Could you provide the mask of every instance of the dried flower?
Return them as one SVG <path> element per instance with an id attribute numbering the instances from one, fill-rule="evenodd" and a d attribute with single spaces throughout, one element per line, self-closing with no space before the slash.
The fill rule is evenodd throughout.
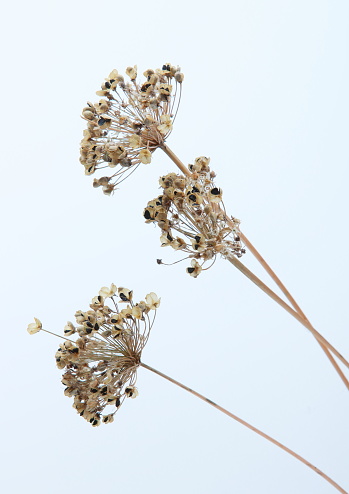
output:
<path id="1" fill-rule="evenodd" d="M 74 399 L 73 406 L 79 414 L 94 426 L 113 422 L 115 413 L 120 407 L 126 397 L 134 398 L 139 394 L 135 384 L 142 351 L 147 342 L 155 317 L 151 319 L 148 312 L 159 308 L 160 300 L 153 291 L 145 296 L 146 300 L 136 304 L 132 302 L 132 291 L 123 287 L 118 289 L 113 283 L 110 288 L 102 287 L 99 295 L 93 298 L 89 308 L 86 312 L 78 310 L 75 314 L 77 328 L 69 321 L 63 330 L 65 336 L 78 332 L 78 338 L 74 341 L 64 337 L 55 355 L 56 363 L 59 369 L 65 369 L 61 380 L 65 387 L 64 394 Z M 43 328 L 41 322 L 35 318 L 35 323 L 29 324 L 28 330 L 31 335 Z M 122 303 L 127 300 L 128 304 L 126 309 L 119 310 L 117 299 L 115 295 L 117 290 Z M 109 405 L 116 409 L 112 412 L 101 415 Z M 105 305 L 105 298 L 111 298 L 111 306 Z"/>
<path id="2" fill-rule="evenodd" d="M 154 292 L 150 292 L 146 297 L 146 302 L 149 307 L 154 310 L 158 308 L 160 305 L 160 300 Z"/>
<path id="3" fill-rule="evenodd" d="M 198 262 L 194 259 L 191 262 L 191 266 L 186 269 L 187 273 L 191 275 L 191 276 L 195 278 L 201 273 L 202 269 L 202 268 Z"/>
<path id="4" fill-rule="evenodd" d="M 215 185 L 213 181 L 215 174 L 210 171 L 209 158 L 201 157 L 195 159 L 194 163 L 188 167 L 191 174 L 187 176 L 178 175 L 173 172 L 159 178 L 159 182 L 164 193 L 148 203 L 144 210 L 143 215 L 147 223 L 157 223 L 161 230 L 161 246 L 170 246 L 174 249 L 189 253 L 188 257 L 193 259 L 187 271 L 191 276 L 196 277 L 200 274 L 206 261 L 214 261 L 217 254 L 227 257 L 232 255 L 240 258 L 244 252 L 239 234 L 239 220 L 232 218 L 228 221 L 225 211 L 217 204 L 222 203 L 222 190 Z M 181 236 L 175 236 L 174 231 L 178 232 Z M 202 265 L 197 261 L 202 260 Z"/>
<path id="5" fill-rule="evenodd" d="M 30 323 L 27 328 L 28 333 L 32 335 L 38 332 L 42 329 L 42 324 L 40 320 L 34 317 L 35 323 Z"/>
<path id="6" fill-rule="evenodd" d="M 76 329 L 74 325 L 73 325 L 69 320 L 64 328 L 64 335 L 66 336 L 70 336 L 75 333 Z"/>
<path id="7" fill-rule="evenodd" d="M 100 291 L 99 290 L 99 295 L 103 297 L 104 298 L 112 297 L 116 292 L 117 291 L 117 287 L 113 284 L 111 284 L 110 288 L 106 287 L 102 287 Z"/>
<path id="8" fill-rule="evenodd" d="M 128 67 L 125 72 L 132 82 L 125 82 L 124 78 L 114 69 L 105 80 L 97 94 L 103 98 L 97 103 L 93 104 L 89 102 L 82 112 L 82 118 L 86 120 L 87 126 L 81 143 L 80 154 L 80 160 L 85 169 L 85 174 L 90 175 L 99 169 L 111 168 L 116 170 L 111 174 L 94 180 L 93 187 L 101 187 L 105 195 L 110 195 L 119 183 L 127 177 L 141 163 L 147 164 L 151 162 L 152 153 L 163 144 L 170 133 L 178 109 L 179 99 L 176 105 L 176 94 L 181 91 L 181 84 L 184 77 L 179 68 L 166 63 L 162 68 L 154 70 L 149 69 L 143 73 L 146 79 L 143 83 L 137 83 L 137 67 Z"/>

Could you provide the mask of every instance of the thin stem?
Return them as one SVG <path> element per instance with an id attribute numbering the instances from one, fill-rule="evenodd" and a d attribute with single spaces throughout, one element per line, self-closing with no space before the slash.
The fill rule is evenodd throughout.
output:
<path id="1" fill-rule="evenodd" d="M 189 176 L 191 175 L 189 171 L 185 165 L 183 163 L 168 146 L 164 143 L 163 144 L 159 146 L 176 165 L 185 175 Z"/>
<path id="2" fill-rule="evenodd" d="M 307 319 L 305 315 L 288 290 L 265 260 L 249 240 L 240 230 L 239 235 L 242 241 L 245 245 L 266 271 L 281 290 L 285 295 L 295 309 L 303 318 Z"/>
<path id="3" fill-rule="evenodd" d="M 313 334 L 315 338 L 329 348 L 336 357 L 341 360 L 344 365 L 349 368 L 349 362 L 319 333 L 312 327 L 312 325 L 294 310 L 283 300 L 276 294 L 244 265 L 237 258 L 233 256 L 227 257 L 230 262 L 263 291 L 296 319 Z"/>
<path id="4" fill-rule="evenodd" d="M 279 297 L 268 287 L 256 277 L 247 268 L 243 270 L 244 265 L 238 261 L 239 265 L 231 260 L 233 264 L 261 289 L 305 326 L 309 329 L 317 340 L 347 388 L 349 389 L 349 382 L 346 377 L 329 351 L 328 348 L 348 367 L 348 363 L 315 329 L 305 315 L 285 286 L 253 245 L 243 233 L 239 231 L 240 238 L 262 266 L 268 273 L 293 306 L 295 311 Z M 190 176 L 191 174 L 188 169 L 183 163 L 167 145 L 163 144 L 161 148 L 167 155 L 186 176 Z M 231 219 L 227 217 L 228 224 L 232 224 Z M 296 317 L 297 313 L 300 317 Z M 253 275 L 254 279 L 250 276 Z"/>
<path id="5" fill-rule="evenodd" d="M 315 466 L 299 455 L 284 445 L 240 418 L 204 396 L 192 389 L 155 369 L 141 362 L 140 365 L 145 368 L 160 376 L 185 390 L 209 404 L 228 416 L 232 418 L 244 426 L 253 431 L 289 454 L 306 465 L 318 474 L 328 482 L 340 492 L 343 494 L 349 494 L 333 480 Z"/>
<path id="6" fill-rule="evenodd" d="M 309 320 L 304 313 L 293 297 L 279 278 L 258 251 L 244 234 L 240 230 L 239 234 L 241 239 L 245 245 L 258 261 L 291 303 L 295 310 L 310 324 L 311 324 Z M 331 354 L 326 346 L 321 342 L 317 340 L 328 358 L 341 378 L 348 389 L 349 389 L 349 383 L 346 377 Z"/>
<path id="7" fill-rule="evenodd" d="M 40 331 L 42 331 L 55 336 L 60 338 L 66 341 L 70 341 L 75 344 L 75 341 L 71 340 L 68 338 L 57 334 L 47 330 L 43 328 L 42 327 Z"/>

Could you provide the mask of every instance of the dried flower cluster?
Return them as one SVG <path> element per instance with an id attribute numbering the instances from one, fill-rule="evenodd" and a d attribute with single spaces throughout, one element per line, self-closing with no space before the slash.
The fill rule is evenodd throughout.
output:
<path id="1" fill-rule="evenodd" d="M 84 136 L 81 142 L 81 154 L 80 161 L 84 165 L 86 174 L 91 175 L 98 169 L 111 168 L 115 169 L 114 173 L 94 180 L 93 187 L 101 186 L 105 194 L 110 195 L 119 183 L 129 175 L 141 163 L 148 164 L 151 160 L 152 154 L 158 147 L 162 145 L 172 130 L 172 126 L 178 107 L 180 98 L 175 98 L 181 90 L 181 84 L 184 77 L 179 68 L 170 64 L 164 64 L 161 69 L 149 69 L 144 72 L 145 80 L 141 83 L 137 83 L 137 67 L 128 67 L 125 71 L 131 82 L 125 82 L 124 77 L 114 69 L 105 80 L 97 94 L 103 98 L 97 103 L 93 104 L 89 102 L 82 112 L 82 116 L 87 122 L 87 128 L 84 132 Z"/>
<path id="2" fill-rule="evenodd" d="M 155 317 L 151 320 L 148 313 L 159 308 L 160 300 L 154 292 L 147 295 L 145 300 L 135 304 L 132 300 L 133 292 L 123 287 L 119 288 L 112 284 L 110 288 L 104 287 L 100 290 L 99 295 L 93 298 L 89 309 L 85 312 L 78 310 L 75 315 L 77 326 L 68 321 L 64 329 L 64 341 L 59 347 L 55 356 L 58 368 L 65 370 L 61 381 L 66 387 L 64 392 L 66 396 L 73 397 L 74 401 L 73 406 L 81 416 L 94 426 L 98 426 L 101 422 L 110 424 L 114 419 L 114 415 L 121 405 L 125 397 L 135 398 L 138 394 L 135 384 L 142 351 L 147 342 Z M 33 334 L 43 329 L 41 322 L 35 318 L 35 322 L 28 325 L 28 333 Z M 116 407 L 113 412 L 102 415 L 103 410 L 109 405 Z M 127 303 L 127 307 L 119 310 L 116 293 L 121 303 Z M 112 308 L 105 304 L 105 298 L 111 298 Z M 79 336 L 74 342 L 70 337 L 74 334 Z"/>
<path id="3" fill-rule="evenodd" d="M 220 254 L 224 257 L 231 255 L 241 257 L 245 251 L 242 246 L 239 235 L 239 220 L 231 218 L 229 225 L 226 214 L 219 205 L 222 200 L 222 190 L 214 185 L 213 179 L 216 175 L 210 171 L 209 158 L 201 157 L 195 159 L 194 164 L 188 166 L 191 176 L 184 176 L 171 173 L 160 178 L 159 182 L 164 194 L 149 202 L 143 213 L 146 223 L 156 222 L 161 230 L 161 239 L 162 246 L 170 246 L 174 249 L 188 253 L 192 259 L 191 266 L 187 268 L 187 272 L 195 278 L 199 275 L 205 262 L 209 260 L 215 261 L 216 255 Z M 186 237 L 175 236 L 173 230 Z"/>

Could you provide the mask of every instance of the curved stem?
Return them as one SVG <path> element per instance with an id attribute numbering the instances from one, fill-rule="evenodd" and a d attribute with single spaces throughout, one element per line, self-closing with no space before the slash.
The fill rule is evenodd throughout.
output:
<path id="1" fill-rule="evenodd" d="M 318 474 L 328 482 L 340 492 L 343 494 L 349 494 L 327 475 L 305 459 L 281 443 L 232 413 L 212 401 L 194 390 L 155 369 L 141 362 L 140 365 L 145 368 L 160 376 L 185 390 L 209 404 L 228 416 L 232 418 L 244 426 L 253 431 L 292 456 L 306 465 Z"/>

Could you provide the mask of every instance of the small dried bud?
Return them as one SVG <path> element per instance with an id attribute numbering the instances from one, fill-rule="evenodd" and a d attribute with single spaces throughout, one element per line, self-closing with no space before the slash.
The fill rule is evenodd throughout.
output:
<path id="1" fill-rule="evenodd" d="M 131 80 L 135 80 L 137 77 L 137 67 L 136 65 L 133 67 L 127 67 L 126 69 L 126 73 L 130 78 Z"/>
<path id="2" fill-rule="evenodd" d="M 125 302 L 127 301 L 131 301 L 132 299 L 133 291 L 123 287 L 119 287 L 121 288 L 118 288 L 118 293 L 121 300 Z"/>
<path id="3" fill-rule="evenodd" d="M 158 308 L 160 305 L 160 300 L 154 292 L 152 292 L 146 295 L 146 303 L 148 307 L 150 310 L 154 310 Z"/>
<path id="4" fill-rule="evenodd" d="M 184 74 L 180 72 L 176 72 L 174 78 L 175 76 L 175 80 L 179 83 L 182 83 L 184 79 Z"/>
<path id="5" fill-rule="evenodd" d="M 139 393 L 138 392 L 137 388 L 134 386 L 128 386 L 125 390 L 125 395 L 128 397 L 133 398 L 133 399 L 137 397 Z"/>
<path id="6" fill-rule="evenodd" d="M 139 159 L 142 163 L 147 164 L 149 164 L 151 161 L 151 152 L 147 149 L 142 149 L 139 153 Z"/>
<path id="7" fill-rule="evenodd" d="M 75 327 L 69 320 L 64 328 L 64 334 L 65 336 L 69 336 L 75 333 Z"/>
<path id="8" fill-rule="evenodd" d="M 30 335 L 34 334 L 38 332 L 42 329 L 42 325 L 41 321 L 37 318 L 34 317 L 35 322 L 28 325 L 27 330 Z"/>
<path id="9" fill-rule="evenodd" d="M 188 267 L 187 269 L 187 273 L 191 274 L 189 275 L 195 278 L 201 273 L 202 269 L 202 268 L 196 260 L 195 259 L 191 261 L 191 267 Z"/>
<path id="10" fill-rule="evenodd" d="M 111 288 L 106 287 L 102 287 L 99 292 L 99 295 L 105 299 L 106 298 L 112 297 L 116 293 L 117 289 L 117 287 L 112 283 L 110 287 Z"/>

